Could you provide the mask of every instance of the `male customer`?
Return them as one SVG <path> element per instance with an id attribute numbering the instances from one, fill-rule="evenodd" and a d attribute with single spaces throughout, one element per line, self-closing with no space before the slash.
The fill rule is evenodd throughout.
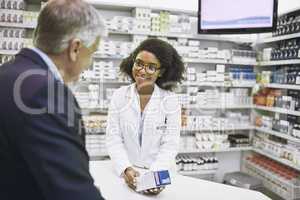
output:
<path id="1" fill-rule="evenodd" d="M 77 80 L 80 73 L 91 64 L 93 54 L 97 49 L 100 39 L 105 33 L 104 24 L 96 9 L 81 0 L 52 0 L 42 9 L 38 19 L 38 23 L 34 36 L 34 49 L 23 49 L 16 56 L 14 60 L 0 67 L 0 195 L 1 200 L 18 200 L 22 199 L 37 200 L 103 200 L 99 191 L 94 185 L 93 180 L 89 172 L 88 157 L 82 138 L 84 132 L 81 123 L 80 109 L 73 95 L 65 84 Z"/>

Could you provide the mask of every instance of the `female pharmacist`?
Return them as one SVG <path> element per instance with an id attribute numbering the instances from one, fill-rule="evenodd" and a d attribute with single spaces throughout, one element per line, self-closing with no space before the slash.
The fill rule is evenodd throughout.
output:
<path id="1" fill-rule="evenodd" d="M 129 56 L 123 60 L 120 66 L 121 71 L 132 79 L 134 83 L 128 86 L 122 87 L 116 90 L 111 100 L 108 116 L 107 129 L 107 139 L 106 143 L 108 152 L 116 170 L 119 176 L 123 176 L 128 186 L 135 190 L 136 182 L 135 177 L 140 175 L 132 166 L 148 169 L 153 171 L 157 170 L 170 169 L 174 162 L 179 142 L 181 122 L 181 110 L 180 105 L 176 96 L 171 90 L 183 79 L 184 65 L 176 50 L 172 46 L 166 42 L 158 39 L 147 39 L 140 44 Z M 159 193 L 163 188 L 145 191 L 145 193 L 154 195 Z"/>

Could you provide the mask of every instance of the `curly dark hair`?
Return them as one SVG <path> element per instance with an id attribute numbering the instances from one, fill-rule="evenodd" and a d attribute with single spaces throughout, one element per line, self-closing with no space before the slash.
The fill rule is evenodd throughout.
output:
<path id="1" fill-rule="evenodd" d="M 132 75 L 132 70 L 136 56 L 142 51 L 147 51 L 154 54 L 159 61 L 161 65 L 161 69 L 163 70 L 162 76 L 156 80 L 156 84 L 161 88 L 167 90 L 171 90 L 175 87 L 177 83 L 180 83 L 183 79 L 183 75 L 185 70 L 183 62 L 181 57 L 173 46 L 166 42 L 162 40 L 158 39 L 146 39 L 126 58 L 121 62 L 120 67 L 120 71 L 125 74 L 129 76 L 133 81 L 134 79 Z"/>

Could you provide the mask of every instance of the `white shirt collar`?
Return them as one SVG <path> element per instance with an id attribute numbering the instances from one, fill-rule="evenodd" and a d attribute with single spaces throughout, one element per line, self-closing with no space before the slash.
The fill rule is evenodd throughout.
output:
<path id="1" fill-rule="evenodd" d="M 30 48 L 39 55 L 44 61 L 48 67 L 48 68 L 53 74 L 56 79 L 63 83 L 64 83 L 63 79 L 55 64 L 53 62 L 46 54 L 39 49 L 35 47 L 32 47 L 34 48 Z"/>

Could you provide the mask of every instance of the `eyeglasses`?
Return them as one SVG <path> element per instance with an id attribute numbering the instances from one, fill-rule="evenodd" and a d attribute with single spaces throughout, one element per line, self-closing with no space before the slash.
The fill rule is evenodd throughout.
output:
<path id="1" fill-rule="evenodd" d="M 137 59 L 135 60 L 134 61 L 134 68 L 139 71 L 143 69 L 144 68 L 146 72 L 146 73 L 151 74 L 153 74 L 160 69 L 157 64 L 153 63 L 151 63 L 147 64 L 142 61 L 143 60 Z"/>

